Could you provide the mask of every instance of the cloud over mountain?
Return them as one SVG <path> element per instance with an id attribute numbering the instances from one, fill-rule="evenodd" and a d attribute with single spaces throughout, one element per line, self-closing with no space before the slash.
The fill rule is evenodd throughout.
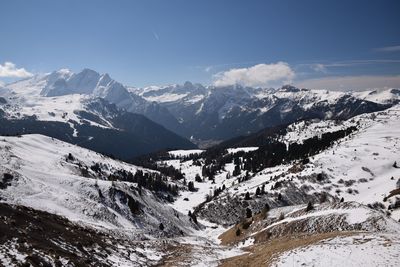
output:
<path id="1" fill-rule="evenodd" d="M 5 77 L 24 78 L 33 76 L 33 74 L 27 71 L 23 68 L 17 68 L 15 64 L 11 62 L 6 62 L 2 65 L 1 63 L 0 66 L 0 77 Z"/>
<path id="2" fill-rule="evenodd" d="M 219 86 L 224 86 L 238 84 L 245 86 L 252 86 L 256 87 L 261 86 L 278 86 L 291 81 L 295 77 L 295 73 L 287 63 L 283 62 L 276 62 L 278 63 L 264 64 L 258 64 L 251 67 L 245 68 L 235 68 L 222 72 L 218 73 L 213 77 L 215 78 L 214 85 Z"/>

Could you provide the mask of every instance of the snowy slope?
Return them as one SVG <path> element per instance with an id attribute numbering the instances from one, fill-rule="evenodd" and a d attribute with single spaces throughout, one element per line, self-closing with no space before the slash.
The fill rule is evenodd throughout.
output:
<path id="1" fill-rule="evenodd" d="M 384 104 L 386 103 L 395 102 L 400 100 L 400 90 L 398 89 L 391 89 L 387 90 L 373 91 L 358 92 L 354 92 L 354 95 L 358 95 L 357 96 L 366 100 Z"/>
<path id="2" fill-rule="evenodd" d="M 312 167 L 301 172 L 297 175 L 306 175 L 312 172 L 318 173 L 323 172 L 329 176 L 333 186 L 328 191 L 347 200 L 352 200 L 367 204 L 371 204 L 375 202 L 383 202 L 384 197 L 388 195 L 390 191 L 396 188 L 396 183 L 400 176 L 400 169 L 392 167 L 395 161 L 399 161 L 400 147 L 400 107 L 396 106 L 386 111 L 379 112 L 372 118 L 366 115 L 362 115 L 354 119 L 354 122 L 359 124 L 361 128 L 355 135 L 316 156 L 312 160 Z M 393 215 L 396 219 L 400 219 L 400 213 L 396 210 Z M 385 205 L 386 206 L 394 200 L 392 197 Z M 314 187 L 319 188 L 315 184 Z"/>
<path id="3" fill-rule="evenodd" d="M 294 123 L 288 127 L 288 133 L 278 139 L 289 144 L 293 142 L 301 142 L 306 139 L 326 133 L 348 128 L 355 125 L 358 130 L 345 138 L 335 142 L 334 146 L 310 158 L 310 163 L 303 165 L 293 162 L 266 169 L 254 174 L 250 173 L 250 179 L 239 183 L 237 177 L 231 177 L 234 167 L 233 162 L 227 164 L 215 177 L 214 182 L 206 179 L 201 182 L 195 182 L 195 176 L 202 173 L 202 166 L 194 165 L 192 160 L 187 161 L 177 160 L 164 161 L 163 164 L 171 165 L 183 172 L 187 182 L 193 181 L 197 192 L 183 191 L 177 201 L 172 205 L 183 212 L 187 212 L 204 202 L 207 196 L 213 195 L 214 190 L 222 187 L 226 188 L 220 195 L 202 208 L 208 218 L 216 218 L 216 213 L 225 214 L 221 218 L 227 218 L 234 213 L 236 208 L 240 211 L 244 194 L 248 192 L 253 200 L 249 202 L 254 210 L 260 210 L 263 206 L 265 201 L 273 205 L 283 205 L 276 200 L 279 193 L 283 194 L 285 200 L 292 204 L 304 203 L 308 198 L 318 202 L 321 194 L 325 193 L 334 198 L 339 199 L 343 197 L 345 201 L 355 201 L 365 204 L 386 209 L 397 201 L 398 196 L 393 196 L 384 202 L 384 198 L 398 186 L 400 177 L 400 168 L 393 168 L 394 161 L 400 162 L 400 109 L 398 105 L 385 111 L 368 114 L 363 114 L 342 122 L 319 120 Z M 261 188 L 265 184 L 267 195 L 255 197 L 257 187 Z M 395 209 L 389 213 L 397 221 L 400 217 L 400 209 Z M 250 151 L 257 148 L 228 149 L 229 152 Z M 280 187 L 271 188 L 280 182 Z M 242 170 L 241 178 L 246 174 Z M 200 159 L 201 165 L 205 163 Z M 320 181 L 319 176 L 324 177 Z"/>
<path id="4" fill-rule="evenodd" d="M 180 195 L 176 201 L 170 205 L 175 209 L 181 212 L 186 214 L 204 201 L 207 195 L 212 191 L 214 187 L 209 180 L 202 183 L 195 183 L 196 192 L 185 191 L 181 191 Z M 191 161 L 187 161 L 180 164 L 180 160 L 167 160 L 169 161 L 164 161 L 160 164 L 165 164 L 169 166 L 172 166 L 177 169 L 181 169 L 182 173 L 184 173 L 186 178 L 187 182 L 194 181 L 196 174 L 201 174 L 201 167 L 193 165 Z"/>
<path id="5" fill-rule="evenodd" d="M 1 137 L 0 142 L 0 173 L 11 173 L 14 177 L 6 188 L 0 191 L 0 199 L 8 203 L 22 205 L 64 216 L 73 221 L 108 229 L 122 229 L 131 231 L 137 234 L 144 234 L 159 235 L 158 225 L 162 222 L 171 234 L 175 234 L 181 231 L 189 233 L 194 226 L 185 215 L 181 214 L 166 206 L 163 200 L 156 197 L 152 192 L 142 189 L 140 195 L 135 183 L 109 181 L 107 176 L 118 170 L 123 170 L 134 173 L 139 169 L 149 172 L 135 166 L 108 158 L 94 152 L 47 137 L 39 135 L 25 135 L 21 137 Z M 88 175 L 83 176 L 79 167 L 89 167 L 96 163 L 101 164 L 103 172 L 100 176 L 88 168 Z M 138 203 L 142 212 L 136 214 L 130 209 L 129 201 L 134 201 Z M 74 160 L 65 160 L 70 152 Z"/>
<path id="6" fill-rule="evenodd" d="M 377 201 L 381 202 L 384 196 L 392 190 L 396 188 L 396 182 L 400 175 L 400 169 L 393 168 L 393 163 L 399 159 L 400 145 L 400 106 L 396 106 L 385 111 L 372 114 L 364 114 L 344 122 L 338 123 L 331 121 L 323 121 L 312 123 L 301 122 L 289 126 L 290 131 L 282 138 L 290 143 L 294 141 L 298 142 L 310 137 L 317 136 L 325 132 L 335 131 L 341 129 L 354 125 L 359 127 L 359 130 L 344 140 L 339 142 L 333 147 L 313 157 L 310 164 L 304 170 L 288 177 L 303 176 L 324 172 L 330 177 L 332 185 L 330 185 L 331 191 L 334 195 L 343 196 L 347 199 L 358 201 L 367 204 Z M 261 171 L 253 180 L 268 181 L 272 176 L 281 174 L 286 172 L 288 167 L 282 166 L 278 172 L 277 168 L 270 169 L 271 175 L 265 175 L 269 170 Z M 312 184 L 316 191 L 321 190 L 324 185 Z M 345 186 L 344 182 L 354 179 L 353 186 Z M 357 189 L 359 193 L 348 193 L 349 188 Z M 298 184 L 299 187 L 308 182 L 300 180 Z M 339 189 L 341 193 L 334 193 Z M 391 177 L 397 178 L 391 181 Z"/>

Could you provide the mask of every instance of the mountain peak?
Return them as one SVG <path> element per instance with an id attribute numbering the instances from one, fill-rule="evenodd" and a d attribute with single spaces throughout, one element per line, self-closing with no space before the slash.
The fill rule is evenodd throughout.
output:
<path id="1" fill-rule="evenodd" d="M 186 81 L 183 86 L 186 87 L 193 87 L 193 85 L 190 81 Z"/>
<path id="2" fill-rule="evenodd" d="M 103 74 L 100 76 L 104 79 L 111 79 L 110 75 L 107 73 Z"/>
<path id="3" fill-rule="evenodd" d="M 99 73 L 93 70 L 88 68 L 84 68 L 80 73 L 82 74 L 89 75 L 100 75 Z"/>
<path id="4" fill-rule="evenodd" d="M 112 81 L 112 78 L 108 75 L 110 74 L 105 73 L 107 74 L 104 74 L 100 75 L 99 82 L 98 80 L 98 85 L 106 85 Z"/>

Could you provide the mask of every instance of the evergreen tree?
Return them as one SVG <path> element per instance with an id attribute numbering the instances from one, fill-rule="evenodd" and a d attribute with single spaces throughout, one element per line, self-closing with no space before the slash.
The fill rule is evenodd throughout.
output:
<path id="1" fill-rule="evenodd" d="M 201 183 L 202 181 L 202 179 L 199 174 L 196 174 L 195 179 L 195 181 Z"/>
<path id="2" fill-rule="evenodd" d="M 252 212 L 250 208 L 247 208 L 246 211 L 246 216 L 247 218 L 251 218 L 252 216 Z"/>
<path id="3" fill-rule="evenodd" d="M 239 165 L 235 165 L 233 173 L 233 176 L 237 176 L 241 174 L 241 170 Z"/>
<path id="4" fill-rule="evenodd" d="M 240 236 L 241 235 L 241 231 L 238 227 L 236 231 L 236 236 Z"/>
<path id="5" fill-rule="evenodd" d="M 188 184 L 188 190 L 192 192 L 194 192 L 195 191 L 194 182 L 192 181 L 191 180 Z"/>
<path id="6" fill-rule="evenodd" d="M 264 209 L 267 213 L 270 209 L 270 207 L 268 203 L 267 202 L 264 206 Z"/>
<path id="7" fill-rule="evenodd" d="M 192 219 L 195 224 L 198 224 L 197 217 L 193 212 L 192 214 Z"/>
<path id="8" fill-rule="evenodd" d="M 70 153 L 69 152 L 67 159 L 67 160 L 72 161 L 74 160 L 74 158 L 72 154 Z"/>
<path id="9" fill-rule="evenodd" d="M 314 208 L 311 202 L 308 202 L 308 204 L 306 208 L 306 212 L 313 210 Z"/>

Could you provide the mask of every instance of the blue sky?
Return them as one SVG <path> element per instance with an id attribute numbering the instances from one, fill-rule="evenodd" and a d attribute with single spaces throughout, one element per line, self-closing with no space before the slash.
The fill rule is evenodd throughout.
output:
<path id="1" fill-rule="evenodd" d="M 400 1 L 393 0 L 369 1 L 331 0 L 255 1 L 216 0 L 202 1 L 180 0 L 113 1 L 99 0 L 60 1 L 48 0 L 0 0 L 0 78 L 3 82 L 22 77 L 24 73 L 42 73 L 68 67 L 75 72 L 87 67 L 102 73 L 108 73 L 117 80 L 130 85 L 139 86 L 181 83 L 187 80 L 209 84 L 221 82 L 235 82 L 253 85 L 274 86 L 288 82 L 304 86 L 327 87 L 369 87 L 400 86 Z M 348 82 L 340 85 L 340 81 Z"/>

